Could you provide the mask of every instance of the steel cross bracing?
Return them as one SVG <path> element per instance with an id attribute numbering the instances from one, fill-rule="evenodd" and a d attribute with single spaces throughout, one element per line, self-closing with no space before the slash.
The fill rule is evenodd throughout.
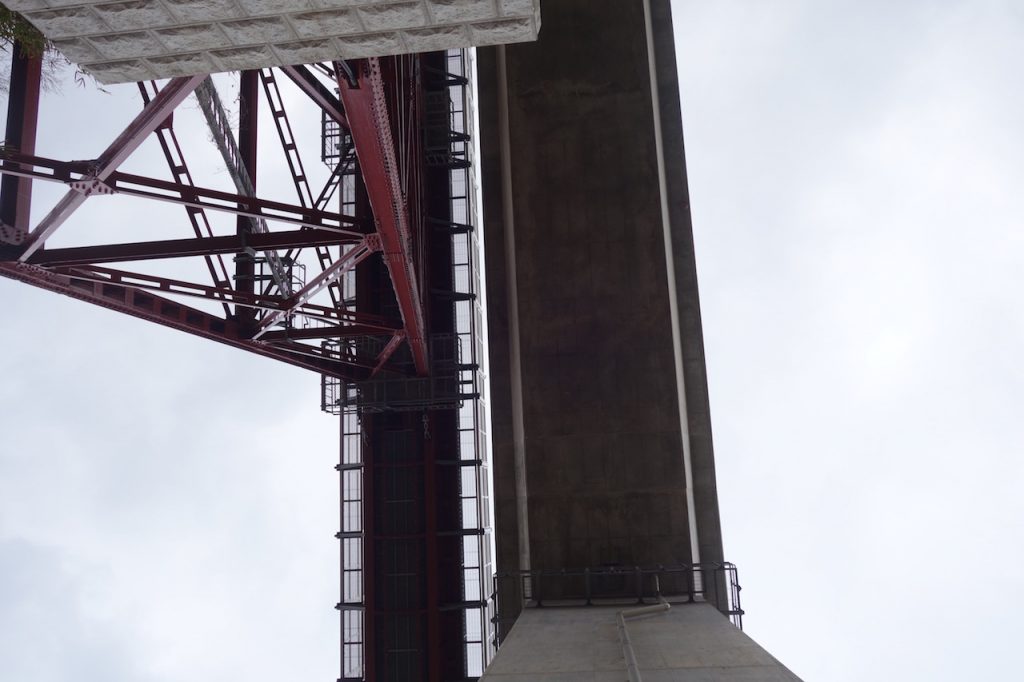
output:
<path id="1" fill-rule="evenodd" d="M 484 550 L 482 462 L 467 444 L 467 428 L 477 442 L 480 410 L 466 375 L 475 371 L 479 349 L 462 361 L 458 347 L 475 348 L 469 305 L 474 295 L 456 274 L 470 269 L 468 199 L 453 188 L 469 188 L 468 176 L 457 183 L 452 169 L 465 169 L 446 148 L 467 126 L 454 123 L 444 53 L 245 71 L 239 75 L 238 126 L 234 126 L 212 80 L 203 75 L 138 85 L 144 107 L 107 149 L 92 161 L 56 159 L 36 155 L 35 128 L 39 106 L 39 61 L 15 56 L 10 90 L 7 143 L 0 152 L 0 275 L 320 373 L 344 394 L 344 400 L 323 400 L 329 410 L 342 410 L 343 440 L 367 444 L 339 466 L 344 490 L 358 490 L 356 498 L 343 493 L 341 539 L 344 543 L 342 663 L 344 679 L 473 679 L 466 652 L 485 649 L 484 626 L 471 633 L 468 622 L 485 618 L 482 577 L 490 571 Z M 66 239 L 90 230 L 63 230 L 86 201 L 115 201 L 118 195 L 150 200 L 155 215 L 170 215 L 181 234 L 152 233 L 150 224 L 123 224 L 119 241 L 69 243 Z M 194 92 L 230 179 L 226 188 L 201 176 L 177 108 Z M 310 132 L 292 124 L 298 101 L 342 131 L 325 169 L 304 164 L 301 154 Z M 38 182 L 63 184 L 69 191 L 37 225 L 30 222 L 31 188 Z M 163 155 L 160 170 L 146 175 L 126 172 L 121 164 L 152 136 Z M 284 158 L 268 165 L 288 172 L 295 190 L 258 173 L 257 157 L 276 145 Z M 269 111 L 274 131 L 259 144 L 259 111 Z M 441 122 L 442 145 L 424 143 L 425 128 Z M 387 557 L 405 548 L 410 566 L 389 565 Z M 403 498 L 407 485 L 419 491 L 412 502 Z M 266 190 L 283 185 L 287 199 Z M 475 538 L 477 549 L 467 551 L 466 538 Z M 401 486 L 374 483 L 379 476 Z M 393 505 L 411 503 L 399 514 Z M 399 526 L 416 525 L 411 535 Z"/>
<path id="2" fill-rule="evenodd" d="M 231 127 L 212 80 L 204 75 L 175 78 L 162 85 L 139 83 L 143 109 L 94 160 L 62 160 L 34 155 L 39 105 L 40 60 L 27 58 L 14 49 L 6 144 L 0 153 L 0 275 L 345 380 L 365 380 L 380 372 L 429 374 L 425 322 L 412 229 L 408 209 L 422 202 L 406 193 L 418 191 L 397 160 L 411 153 L 395 144 L 412 144 L 415 136 L 393 135 L 389 111 L 406 111 L 408 102 L 387 101 L 386 95 L 402 97 L 402 91 L 387 84 L 380 60 L 289 67 L 242 73 L 243 97 L 248 92 L 251 121 L 244 114 L 237 134 Z M 125 225 L 123 241 L 48 248 L 48 242 L 90 197 L 121 195 L 183 206 L 185 213 L 181 238 L 145 241 L 146 225 Z M 305 169 L 279 84 L 295 86 L 304 104 L 324 113 L 350 132 L 358 159 L 342 159 L 322 187 L 313 187 Z M 195 92 L 234 185 L 231 190 L 197 185 L 174 126 L 174 110 Z M 261 196 L 255 165 L 257 83 L 261 83 L 282 153 L 296 189 L 297 204 Z M 339 283 L 358 263 L 381 254 L 393 287 L 399 313 L 393 318 L 346 306 Z M 119 167 L 152 135 L 166 159 L 168 178 L 126 173 Z M 344 215 L 329 205 L 342 175 L 357 169 L 366 198 L 360 215 Z M 36 225 L 30 225 L 31 189 L 36 181 L 65 184 L 67 192 Z M 202 258 L 209 282 L 146 272 L 154 260 Z M 211 212 L 239 216 L 237 232 L 217 234 Z M 309 282 L 296 280 L 306 252 L 314 254 Z M 368 343 L 332 345 L 324 340 L 362 338 Z M 225 256 L 236 260 L 232 274 Z M 375 349 L 362 355 L 352 348 Z"/>
<path id="3" fill-rule="evenodd" d="M 248 197 L 255 197 L 255 185 L 248 171 L 229 123 L 227 114 L 219 98 L 212 78 L 208 77 L 195 89 L 195 94 L 214 139 L 215 144 L 220 152 L 225 164 L 238 192 Z M 292 289 L 290 279 L 280 258 L 275 251 L 271 250 L 266 253 L 275 285 L 286 298 L 292 294 Z M 269 228 L 264 217 L 248 219 L 248 232 L 262 234 L 269 233 Z"/>
<path id="4" fill-rule="evenodd" d="M 178 183 L 194 187 L 195 185 L 187 165 L 184 160 L 181 147 L 169 119 L 159 126 L 155 133 L 173 178 Z M 230 277 L 221 254 L 204 253 L 203 256 L 212 280 L 217 287 L 230 288 Z M 212 228 L 204 211 L 190 209 L 186 211 L 196 237 L 201 239 L 214 237 Z M 138 86 L 145 105 L 149 104 L 159 91 L 155 82 L 148 83 L 140 82 Z M 226 316 L 231 313 L 229 306 L 225 303 L 223 307 Z M 86 260 L 78 264 L 87 264 L 92 261 Z"/>

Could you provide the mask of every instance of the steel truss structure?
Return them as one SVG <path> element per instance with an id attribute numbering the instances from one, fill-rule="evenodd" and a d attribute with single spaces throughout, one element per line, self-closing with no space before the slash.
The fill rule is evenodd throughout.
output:
<path id="1" fill-rule="evenodd" d="M 236 133 L 208 75 L 179 77 L 162 84 L 138 83 L 142 109 L 95 160 L 62 160 L 35 155 L 40 96 L 40 62 L 14 48 L 6 142 L 0 152 L 0 275 L 322 374 L 325 410 L 341 416 L 342 556 L 342 678 L 365 680 L 474 680 L 491 653 L 484 587 L 490 576 L 483 408 L 479 392 L 482 325 L 470 214 L 466 61 L 461 51 L 263 69 L 239 73 L 239 119 Z M 181 238 L 51 247 L 50 240 L 91 197 L 129 196 L 183 207 Z M 175 130 L 175 110 L 194 94 L 233 183 L 234 192 L 197 185 Z M 320 151 L 331 172 L 320 187 L 309 178 L 281 92 L 282 82 L 294 85 L 344 142 Z M 294 202 L 261 196 L 257 159 L 260 102 L 271 111 L 276 138 L 295 189 Z M 166 162 L 166 178 L 122 171 L 124 161 L 148 139 L 155 139 Z M 40 221 L 31 223 L 32 187 L 40 182 L 64 184 L 67 192 Z M 232 231 L 214 229 L 214 214 L 234 215 Z M 155 264 L 187 261 L 177 279 Z"/>
<path id="2" fill-rule="evenodd" d="M 417 376 L 429 374 L 424 314 L 413 255 L 414 242 L 403 173 L 412 169 L 396 160 L 412 150 L 398 149 L 390 133 L 392 109 L 410 116 L 417 104 L 413 98 L 391 104 L 385 98 L 385 77 L 380 60 L 288 67 L 283 72 L 346 129 L 354 142 L 354 158 L 346 159 L 314 198 L 277 87 L 277 76 L 272 69 L 242 73 L 242 111 L 237 142 L 226 122 L 213 131 L 215 140 L 233 151 L 225 157 L 239 189 L 237 193 L 195 186 L 173 127 L 173 112 L 191 93 L 213 89 L 207 76 L 177 77 L 159 88 L 153 83 L 139 83 L 145 106 L 98 158 L 79 162 L 34 156 L 39 99 L 39 60 L 15 55 L 10 98 L 7 141 L 0 157 L 3 185 L 0 236 L 0 274 L 99 305 L 346 380 L 364 380 L 380 372 L 398 369 L 387 363 L 401 345 L 409 349 Z M 46 243 L 90 196 L 123 195 L 182 205 L 192 226 L 192 239 L 98 244 L 47 250 Z M 255 190 L 258 86 L 262 83 L 296 189 L 297 202 L 290 204 L 259 197 Z M 387 266 L 400 313 L 391 318 L 361 314 L 338 299 L 336 283 L 365 259 L 379 253 Z M 361 218 L 329 210 L 327 204 L 345 167 L 357 166 L 368 197 L 368 210 Z M 119 171 L 121 164 L 152 134 L 159 139 L 172 179 L 145 177 Z M 173 258 L 203 258 L 212 282 L 186 282 L 146 273 L 137 268 L 147 261 Z M 37 225 L 28 225 L 32 183 L 41 181 L 65 183 L 68 192 Z M 387 337 L 386 353 L 370 357 L 330 352 L 320 339 L 355 336 Z M 321 272 L 293 292 L 281 261 L 294 262 L 305 248 L 316 252 Z M 207 214 L 215 211 L 238 215 L 237 234 L 214 236 Z M 169 298 L 168 293 L 221 303 L 224 315 L 216 315 Z M 273 287 L 255 287 L 254 262 L 271 263 Z M 240 254 L 233 274 L 225 267 L 224 254 Z M 105 268 L 109 262 L 137 266 L 132 270 Z M 322 291 L 330 293 L 330 303 L 317 302 Z"/>

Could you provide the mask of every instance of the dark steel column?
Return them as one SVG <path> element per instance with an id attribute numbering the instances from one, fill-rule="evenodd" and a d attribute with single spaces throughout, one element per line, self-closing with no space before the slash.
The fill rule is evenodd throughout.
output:
<path id="1" fill-rule="evenodd" d="M 13 147 L 24 154 L 34 154 L 38 117 L 42 58 L 26 56 L 18 43 L 12 45 L 12 64 L 5 140 L 8 147 Z M 0 245 L 18 245 L 23 242 L 29 228 L 32 179 L 5 174 L 0 185 Z"/>
<path id="2" fill-rule="evenodd" d="M 254 196 L 257 186 L 257 156 L 259 89 L 259 72 L 255 70 L 241 71 L 239 97 L 239 128 L 238 145 L 241 161 L 251 181 Z M 235 259 L 235 289 L 247 293 L 254 293 L 256 289 L 254 280 L 255 274 L 253 257 L 243 251 L 238 253 Z M 235 317 L 243 327 L 255 326 L 256 317 L 255 310 L 239 306 L 235 306 Z M 237 221 L 237 234 L 242 238 L 253 232 L 253 219 L 239 214 Z"/>

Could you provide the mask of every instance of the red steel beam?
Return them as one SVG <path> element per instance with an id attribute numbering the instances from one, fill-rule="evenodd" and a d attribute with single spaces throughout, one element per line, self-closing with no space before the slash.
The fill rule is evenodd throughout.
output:
<path id="1" fill-rule="evenodd" d="M 344 106 L 365 186 L 380 237 L 384 258 L 394 289 L 417 374 L 424 376 L 430 372 L 425 337 L 425 318 L 410 246 L 410 232 L 405 198 L 403 194 L 378 58 L 368 58 L 360 62 L 358 87 L 353 87 L 343 75 L 343 69 L 335 67 L 340 96 Z"/>
<path id="2" fill-rule="evenodd" d="M 26 56 L 23 52 L 20 44 L 11 45 L 12 63 L 8 92 L 8 108 L 5 140 L 6 144 L 25 154 L 34 154 L 38 119 L 42 58 Z M 21 244 L 28 233 L 31 203 L 32 179 L 5 175 L 0 182 L 0 244 Z"/>
<path id="3" fill-rule="evenodd" d="M 325 183 L 314 203 L 314 207 L 321 210 L 327 205 L 340 183 L 343 173 L 349 169 L 349 165 L 353 159 L 347 155 L 346 158 L 340 160 L 332 170 L 331 175 Z"/>
<path id="4" fill-rule="evenodd" d="M 327 321 L 333 326 L 345 324 L 359 325 L 371 330 L 376 334 L 392 334 L 401 327 L 398 323 L 385 318 L 348 309 L 322 306 L 309 303 L 295 305 L 279 296 L 253 294 L 175 279 L 102 267 L 91 266 L 83 268 L 57 268 L 46 271 L 75 279 L 147 291 L 153 291 L 223 302 L 229 302 L 252 308 L 273 311 L 289 311 L 295 315 Z"/>
<path id="5" fill-rule="evenodd" d="M 321 210 L 310 207 L 230 193 L 212 189 L 181 185 L 172 182 L 119 172 L 111 174 L 107 184 L 115 192 L 130 195 L 189 205 L 272 221 L 286 222 L 307 227 L 331 230 L 344 234 L 363 236 L 362 232 L 355 231 L 349 227 L 361 223 L 358 219 L 335 212 Z"/>
<path id="6" fill-rule="evenodd" d="M 165 86 L 98 158 L 92 166 L 90 176 L 101 182 L 105 181 L 116 169 L 173 111 L 201 83 L 205 75 L 175 78 Z M 85 200 L 88 195 L 72 188 L 54 207 L 27 237 L 25 249 L 20 258 L 22 262 L 27 261 Z"/>
<path id="7" fill-rule="evenodd" d="M 109 174 L 104 182 L 90 179 L 90 161 L 62 161 L 4 150 L 0 154 L 0 173 L 78 185 L 82 190 L 100 194 L 117 193 L 224 212 L 321 229 L 361 237 L 366 235 L 348 226 L 357 226 L 364 222 L 356 218 L 322 210 L 169 181 L 115 171 Z"/>
<path id="8" fill-rule="evenodd" d="M 375 375 L 384 367 L 387 362 L 404 340 L 404 332 L 396 332 L 378 356 L 376 363 L 371 376 Z"/>
<path id="9" fill-rule="evenodd" d="M 338 308 L 307 303 L 295 310 L 308 317 L 317 318 L 335 323 L 357 323 L 378 329 L 383 334 L 390 334 L 402 327 L 401 323 L 383 316 L 362 312 L 357 312 L 347 308 Z"/>
<path id="10" fill-rule="evenodd" d="M 253 69 L 240 72 L 238 144 L 239 161 L 249 178 L 251 194 L 255 195 L 257 187 L 257 155 L 259 96 L 259 73 Z M 250 294 L 256 291 L 254 259 L 240 249 L 235 261 L 235 288 Z M 244 239 L 257 232 L 253 219 L 239 214 L 236 219 L 236 235 L 240 238 Z M 256 323 L 256 311 L 236 305 L 234 312 L 236 318 L 244 325 L 250 327 Z"/>
<path id="11" fill-rule="evenodd" d="M 280 90 L 277 79 L 272 68 L 259 70 L 259 78 L 262 83 L 267 102 L 272 114 L 272 118 L 300 204 L 318 209 L 317 199 L 313 194 Z M 322 272 L 329 269 L 334 261 L 330 248 L 316 247 L 315 251 Z M 328 290 L 333 305 L 339 305 L 344 298 L 339 284 L 336 280 L 330 283 Z M 293 254 L 287 254 L 290 259 Z"/>
<path id="12" fill-rule="evenodd" d="M 173 114 L 155 131 L 155 135 L 164 155 L 168 168 L 175 181 L 184 184 L 195 185 L 173 126 Z M 225 262 L 221 255 L 208 255 L 203 258 L 213 281 L 216 286 L 230 287 L 231 277 L 227 270 Z M 185 207 L 185 211 L 196 237 L 213 236 L 213 230 L 204 210 Z M 149 103 L 159 90 L 155 81 L 137 83 L 144 105 Z M 224 311 L 227 316 L 231 311 L 228 305 L 224 304 Z M 153 88 L 153 95 L 150 94 L 149 88 Z"/>
<path id="13" fill-rule="evenodd" d="M 367 237 L 363 242 L 342 256 L 289 298 L 286 308 L 268 313 L 259 323 L 260 328 L 253 338 L 259 338 L 269 331 L 271 326 L 282 320 L 294 309 L 308 302 L 318 293 L 326 288 L 350 271 L 378 249 L 378 240 Z"/>
<path id="14" fill-rule="evenodd" d="M 306 94 L 340 125 L 345 128 L 349 127 L 347 120 L 342 110 L 340 101 L 306 66 L 285 66 L 280 69 Z"/>
<path id="15" fill-rule="evenodd" d="M 347 338 L 363 336 L 383 335 L 390 333 L 377 327 L 355 324 L 350 325 L 323 327 L 314 327 L 299 329 L 274 330 L 264 333 L 261 339 L 269 342 L 287 340 L 295 340 L 331 338 Z M 395 329 L 391 333 L 396 331 L 400 333 L 400 329 Z"/>
<path id="16" fill-rule="evenodd" d="M 357 358 L 334 352 L 328 351 L 319 346 L 304 345 L 290 340 L 280 340 L 268 346 L 280 350 L 286 350 L 292 353 L 317 360 L 332 361 L 341 361 L 347 366 L 369 371 L 374 367 L 373 358 Z M 267 343 L 261 340 L 255 343 Z M 363 374 L 364 379 L 368 376 Z"/>
<path id="17" fill-rule="evenodd" d="M 0 275 L 94 304 L 109 309 L 215 341 L 316 372 L 350 381 L 358 381 L 368 376 L 368 370 L 350 365 L 336 358 L 324 357 L 317 358 L 308 353 L 298 353 L 266 343 L 254 342 L 242 336 L 240 327 L 234 322 L 150 293 L 115 284 L 88 281 L 63 274 L 55 273 L 34 265 L 19 263 L 0 263 Z"/>
<path id="18" fill-rule="evenodd" d="M 160 292 L 221 302 L 230 302 L 251 309 L 280 310 L 286 303 L 279 296 L 263 295 L 159 276 L 89 265 L 84 267 L 58 267 L 47 270 L 59 275 L 64 275 L 76 280 L 82 280 L 105 284 L 111 284 L 135 289 Z"/>
<path id="19" fill-rule="evenodd" d="M 237 252 L 247 249 L 262 251 L 357 243 L 357 238 L 328 231 L 313 229 L 303 229 L 278 232 L 126 243 L 41 250 L 31 257 L 29 263 L 46 266 L 67 266 L 187 257 L 207 256 Z"/>

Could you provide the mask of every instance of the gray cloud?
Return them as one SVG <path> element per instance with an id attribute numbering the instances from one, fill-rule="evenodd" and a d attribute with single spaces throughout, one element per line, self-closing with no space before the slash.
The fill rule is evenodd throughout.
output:
<path id="1" fill-rule="evenodd" d="M 57 551 L 22 540 L 0 541 L 0 565 L 3 575 L 0 585 L 0 630 L 5 634 L 0 640 L 0 658 L 6 679 L 40 682 L 55 682 L 79 678 L 83 671 L 93 679 L 150 681 L 160 679 L 140 672 L 131 637 L 119 632 L 118 624 L 107 621 L 102 614 L 102 609 L 89 604 L 90 592 L 109 578 L 101 568 L 77 565 Z"/>
<path id="2" fill-rule="evenodd" d="M 1024 319 L 1016 296 L 1024 257 L 1019 216 L 1022 94 L 1014 65 L 1021 62 L 1022 13 L 1013 3 L 678 2 L 676 18 L 683 101 L 727 554 L 740 564 L 749 632 L 807 680 L 893 679 L 955 680 L 997 675 L 1010 669 L 1011 613 L 1024 599 L 1012 567 L 1020 564 L 1024 505 L 1014 490 L 1024 471 L 1019 416 L 1024 390 L 1018 356 Z"/>

